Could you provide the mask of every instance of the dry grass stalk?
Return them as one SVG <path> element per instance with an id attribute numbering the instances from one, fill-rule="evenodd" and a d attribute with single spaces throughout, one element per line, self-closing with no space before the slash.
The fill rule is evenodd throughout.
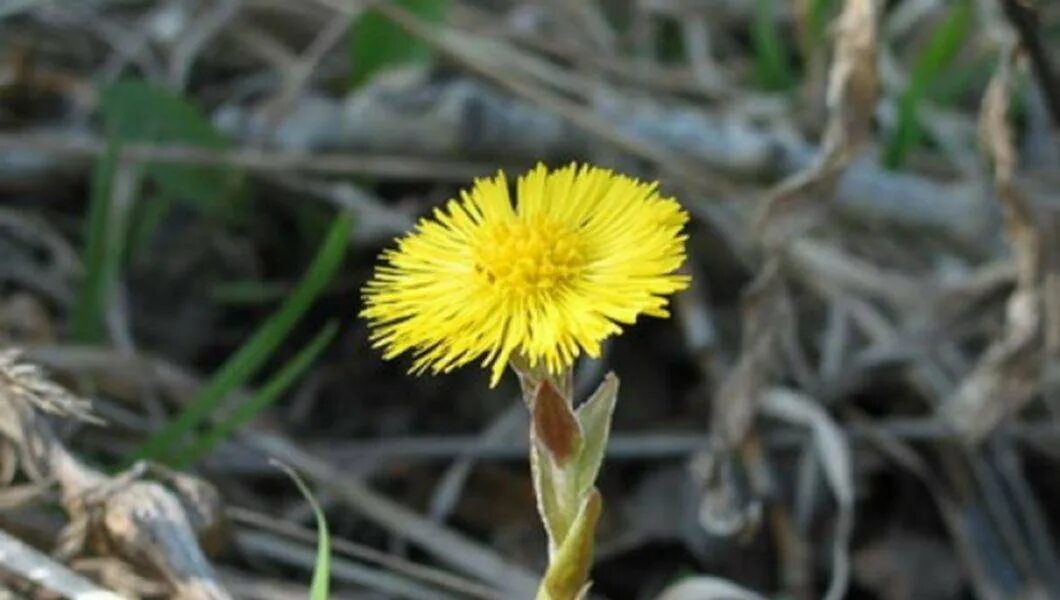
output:
<path id="1" fill-rule="evenodd" d="M 31 481 L 53 480 L 58 487 L 62 504 L 71 519 L 60 546 L 60 554 L 70 556 L 91 548 L 100 553 L 121 558 L 164 579 L 176 598 L 223 600 L 230 597 L 220 584 L 199 545 L 198 535 L 215 535 L 219 526 L 219 498 L 209 485 L 197 480 L 191 482 L 186 475 L 171 474 L 170 479 L 181 482 L 170 487 L 142 478 L 147 469 L 141 465 L 115 476 L 109 476 L 85 464 L 67 449 L 42 412 L 99 422 L 88 411 L 88 403 L 47 378 L 36 367 L 20 362 L 15 351 L 5 351 L 0 356 L 0 434 L 17 449 L 21 469 Z"/>

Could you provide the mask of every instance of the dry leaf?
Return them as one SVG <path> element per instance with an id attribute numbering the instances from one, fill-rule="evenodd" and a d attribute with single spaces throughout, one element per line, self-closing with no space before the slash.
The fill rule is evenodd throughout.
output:
<path id="1" fill-rule="evenodd" d="M 820 221 L 831 197 L 837 178 L 871 136 L 872 119 L 879 93 L 879 79 L 877 71 L 878 17 L 876 0 L 847 0 L 835 24 L 835 50 L 830 70 L 826 100 L 828 119 L 819 153 L 812 166 L 788 177 L 769 193 L 755 224 L 760 238 L 768 247 L 781 247 Z"/>
<path id="2" fill-rule="evenodd" d="M 666 588 L 655 600 L 765 600 L 764 596 L 721 578 L 706 576 L 695 576 L 683 580 Z"/>
<path id="3" fill-rule="evenodd" d="M 845 434 L 820 405 L 809 398 L 790 390 L 776 388 L 763 395 L 762 408 L 764 413 L 787 422 L 809 428 L 811 432 L 826 480 L 836 500 L 839 510 L 832 543 L 833 571 L 831 582 L 825 596 L 825 600 L 839 600 L 846 593 L 849 581 L 850 565 L 849 548 L 854 519 L 854 504 L 853 471 L 850 446 Z"/>

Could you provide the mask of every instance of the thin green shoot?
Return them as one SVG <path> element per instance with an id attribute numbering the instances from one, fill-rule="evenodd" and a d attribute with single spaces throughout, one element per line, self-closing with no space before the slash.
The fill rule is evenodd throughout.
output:
<path id="1" fill-rule="evenodd" d="M 962 0 L 955 3 L 945 19 L 933 33 L 918 56 L 906 88 L 899 101 L 896 125 L 884 151 L 884 165 L 892 170 L 902 167 L 910 151 L 920 142 L 921 134 L 918 118 L 919 109 L 930 87 L 949 64 L 965 42 L 974 12 L 970 1 Z"/>
<path id="2" fill-rule="evenodd" d="M 751 39 L 754 50 L 757 76 L 761 85 L 770 90 L 785 90 L 791 88 L 795 80 L 789 61 L 789 52 L 777 25 L 775 0 L 755 0 L 755 13 L 751 31 Z"/>
<path id="3" fill-rule="evenodd" d="M 89 206 L 86 222 L 84 261 L 85 274 L 72 318 L 74 338 L 83 343 L 96 343 L 102 341 L 104 334 L 104 317 L 107 303 L 120 271 L 125 232 L 115 231 L 118 225 L 114 222 L 112 200 L 115 178 L 118 170 L 121 151 L 121 142 L 111 137 L 103 155 L 96 164 L 93 173 Z"/>
<path id="4" fill-rule="evenodd" d="M 330 320 L 297 355 L 284 365 L 282 369 L 262 386 L 248 401 L 240 405 L 225 419 L 194 441 L 188 451 L 182 453 L 173 463 L 178 467 L 185 467 L 208 453 L 238 429 L 246 424 L 255 416 L 270 406 L 289 389 L 315 361 L 334 338 L 338 331 L 338 323 Z"/>
<path id="5" fill-rule="evenodd" d="M 328 600 L 329 596 L 331 556 L 331 546 L 330 535 L 325 516 L 319 504 L 301 477 L 291 468 L 273 459 L 273 464 L 285 472 L 295 483 L 312 508 L 317 522 L 318 536 L 317 554 L 311 583 L 309 596 L 310 600 Z"/>
<path id="6" fill-rule="evenodd" d="M 311 265 L 293 292 L 273 315 L 222 366 L 182 412 L 133 454 L 133 459 L 158 459 L 173 452 L 182 438 L 190 433 L 219 408 L 232 391 L 247 384 L 259 371 L 325 288 L 343 261 L 349 238 L 350 220 L 345 213 L 335 218 Z"/>

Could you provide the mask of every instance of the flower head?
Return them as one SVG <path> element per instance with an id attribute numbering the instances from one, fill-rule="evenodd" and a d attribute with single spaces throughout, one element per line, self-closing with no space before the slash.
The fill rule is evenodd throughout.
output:
<path id="1" fill-rule="evenodd" d="M 685 259 L 683 227 L 689 217 L 674 199 L 661 197 L 655 186 L 597 167 L 571 165 L 551 172 L 541 165 L 518 179 L 514 205 L 504 174 L 477 180 L 471 189 L 419 222 L 415 231 L 398 240 L 397 248 L 384 251 L 381 264 L 363 291 L 366 307 L 362 313 L 372 325 L 372 341 L 389 359 L 409 350 L 414 356 L 413 371 L 444 372 L 477 359 L 492 370 L 491 385 L 495 385 L 512 356 L 555 374 L 571 364 L 582 353 L 598 357 L 602 340 L 621 331 L 620 324 L 633 324 L 639 314 L 666 317 L 667 295 L 687 287 L 688 277 L 675 273 Z"/>

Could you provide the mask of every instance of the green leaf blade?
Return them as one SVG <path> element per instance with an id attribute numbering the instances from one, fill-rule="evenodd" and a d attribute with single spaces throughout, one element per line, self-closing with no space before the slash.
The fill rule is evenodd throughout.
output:
<path id="1" fill-rule="evenodd" d="M 903 166 L 909 153 L 920 142 L 921 132 L 918 118 L 919 108 L 927 94 L 929 88 L 958 53 L 967 38 L 974 12 L 972 4 L 967 0 L 957 1 L 944 20 L 934 32 L 917 58 L 907 86 L 899 100 L 897 122 L 884 151 L 883 164 L 890 169 L 898 169 Z"/>
<path id="2" fill-rule="evenodd" d="M 608 373 L 598 388 L 575 412 L 583 433 L 583 446 L 575 467 L 577 481 L 578 497 L 584 497 L 593 487 L 604 459 L 619 387 L 619 378 L 612 373 Z"/>
<path id="3" fill-rule="evenodd" d="M 318 528 L 318 541 L 316 559 L 311 583 L 309 596 L 310 600 L 328 600 L 329 596 L 331 557 L 331 546 L 330 535 L 325 515 L 318 502 L 301 477 L 290 467 L 274 461 L 277 466 L 286 472 L 288 476 L 292 479 L 313 510 Z"/>
<path id="4" fill-rule="evenodd" d="M 120 162 L 121 142 L 111 138 L 104 154 L 96 164 L 94 169 L 84 239 L 84 258 L 85 272 L 72 318 L 74 338 L 83 343 L 98 343 L 104 339 L 106 303 L 110 300 L 113 287 L 118 280 L 125 249 L 128 222 L 125 215 L 115 207 L 114 196 L 116 181 L 120 175 L 132 177 L 134 182 L 127 184 L 138 186 L 140 181 L 138 173 L 125 172 Z M 135 189 L 130 192 L 130 197 L 135 197 L 137 193 Z"/>
<path id="5" fill-rule="evenodd" d="M 172 143 L 199 147 L 211 150 L 222 150 L 229 147 L 228 140 L 214 128 L 212 124 L 194 104 L 164 88 L 137 80 L 125 80 L 114 83 L 100 93 L 100 105 L 103 118 L 109 136 L 123 141 L 161 144 Z M 241 170 L 226 167 L 159 163 L 147 164 L 146 175 L 158 185 L 159 191 L 165 197 L 186 202 L 205 212 L 230 217 L 236 216 L 236 203 L 231 201 L 240 192 L 244 176 Z"/>
<path id="6" fill-rule="evenodd" d="M 331 321 L 324 326 L 305 347 L 304 347 L 254 394 L 252 398 L 235 409 L 229 417 L 216 425 L 207 433 L 197 438 L 186 453 L 182 453 L 176 466 L 183 468 L 209 452 L 235 431 L 246 424 L 255 416 L 273 404 L 313 363 L 334 338 L 338 331 L 337 321 Z"/>
<path id="7" fill-rule="evenodd" d="M 349 238 L 350 220 L 346 214 L 341 214 L 334 219 L 327 236 L 300 282 L 284 303 L 221 367 L 187 407 L 181 413 L 134 454 L 134 459 L 159 459 L 172 452 L 179 441 L 196 427 L 211 413 L 218 408 L 231 392 L 247 383 L 261 368 L 327 285 L 343 261 Z"/>
<path id="8" fill-rule="evenodd" d="M 755 0 L 755 13 L 751 31 L 751 38 L 754 49 L 757 76 L 761 85 L 770 90 L 786 90 L 791 88 L 795 80 L 789 60 L 790 53 L 777 25 L 775 0 Z"/>

